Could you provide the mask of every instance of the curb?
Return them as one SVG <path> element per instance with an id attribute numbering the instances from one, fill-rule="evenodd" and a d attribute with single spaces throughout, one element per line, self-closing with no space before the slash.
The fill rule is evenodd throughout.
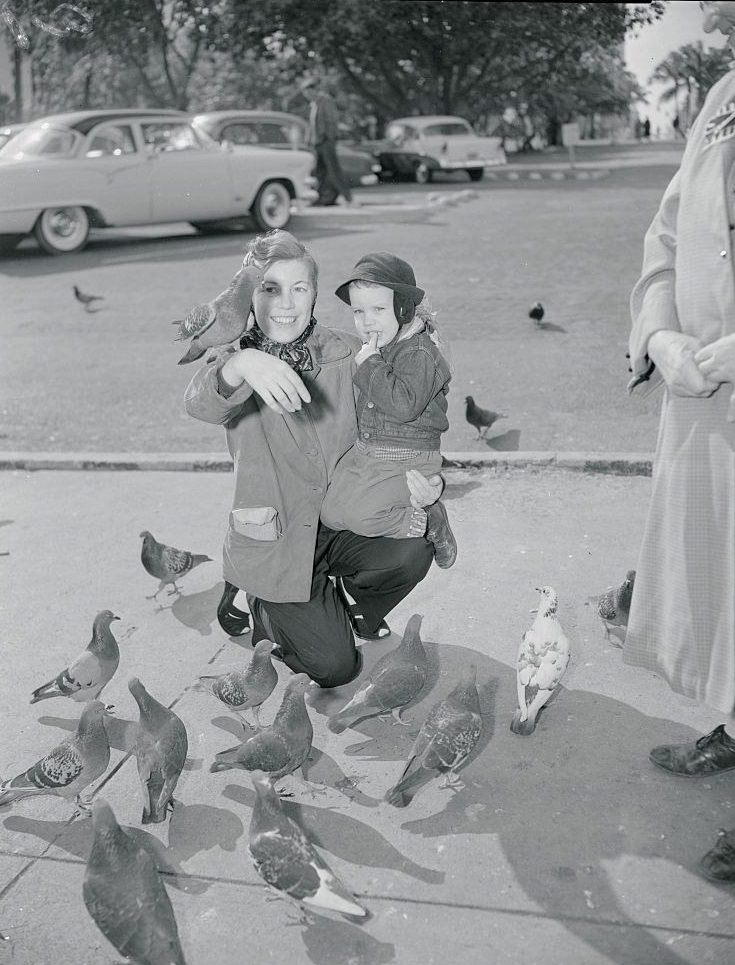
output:
<path id="1" fill-rule="evenodd" d="M 0 452 L 0 471 L 16 470 L 31 471 L 51 470 L 74 471 L 164 471 L 187 472 L 232 472 L 233 462 L 228 453 L 185 453 L 25 452 Z M 554 468 L 579 472 L 637 476 L 650 476 L 652 469 L 652 455 L 639 453 L 557 452 L 550 451 L 519 451 L 494 453 L 472 452 L 442 453 L 444 469 L 528 468 Z"/>

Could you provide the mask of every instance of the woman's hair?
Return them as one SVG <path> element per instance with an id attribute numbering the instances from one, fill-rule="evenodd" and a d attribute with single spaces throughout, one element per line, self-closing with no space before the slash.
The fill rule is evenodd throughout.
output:
<path id="1" fill-rule="evenodd" d="M 287 260 L 303 260 L 307 265 L 311 282 L 316 296 L 318 285 L 318 267 L 313 257 L 302 243 L 297 240 L 292 234 L 282 229 L 275 229 L 265 234 L 257 236 L 248 243 L 243 265 L 256 264 L 266 270 L 274 261 Z"/>

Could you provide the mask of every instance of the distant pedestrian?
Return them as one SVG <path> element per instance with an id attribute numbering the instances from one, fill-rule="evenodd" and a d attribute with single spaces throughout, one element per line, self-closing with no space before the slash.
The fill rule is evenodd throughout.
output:
<path id="1" fill-rule="evenodd" d="M 654 465 L 651 500 L 640 551 L 624 650 L 625 662 L 661 675 L 675 691 L 720 711 L 726 720 L 710 733 L 689 743 L 663 745 L 650 750 L 651 761 L 674 775 L 709 778 L 735 768 L 735 333 L 735 262 L 732 249 L 732 225 L 735 220 L 731 180 L 735 157 L 735 133 L 731 106 L 735 100 L 735 71 L 730 71 L 714 85 L 690 131 L 680 169 L 671 180 L 645 238 L 642 274 L 631 294 L 632 329 L 628 346 L 634 379 L 655 364 L 650 381 L 665 385 Z M 699 864 L 703 874 L 720 880 L 735 881 L 735 827 L 721 837 Z M 705 33 L 717 29 L 726 34 L 731 48 L 735 47 L 735 3 L 702 3 Z"/>
<path id="2" fill-rule="evenodd" d="M 672 123 L 674 134 L 675 139 L 679 137 L 679 136 L 683 136 L 680 125 L 680 119 L 678 113 L 674 117 Z"/>
<path id="3" fill-rule="evenodd" d="M 338 134 L 338 114 L 335 100 L 324 88 L 323 83 L 315 77 L 307 77 L 300 83 L 300 91 L 310 100 L 310 111 L 308 137 L 308 145 L 313 148 L 316 156 L 316 174 L 319 196 L 316 205 L 329 206 L 336 204 L 340 197 L 348 204 L 354 203 L 352 194 L 339 161 L 336 150 Z"/>
<path id="4" fill-rule="evenodd" d="M 642 131 L 643 138 L 646 142 L 650 140 L 651 130 L 651 126 L 650 119 L 646 117 L 644 121 L 643 120 Z"/>

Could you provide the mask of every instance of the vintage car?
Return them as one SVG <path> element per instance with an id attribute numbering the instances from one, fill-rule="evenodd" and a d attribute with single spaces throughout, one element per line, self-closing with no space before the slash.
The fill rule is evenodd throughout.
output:
<path id="1" fill-rule="evenodd" d="M 287 152 L 217 143 L 192 125 L 186 112 L 163 110 L 111 109 L 57 114 L 34 121 L 0 148 L 0 247 L 10 251 L 25 235 L 32 233 L 45 251 L 54 255 L 78 251 L 87 243 L 90 227 L 124 226 L 186 221 L 203 231 L 225 221 L 249 219 L 261 230 L 284 227 L 290 219 L 292 203 L 313 200 L 316 194 L 308 181 L 314 158 L 309 151 Z"/>
<path id="2" fill-rule="evenodd" d="M 8 141 L 27 126 L 27 124 L 20 123 L 16 124 L 11 124 L 0 127 L 0 148 L 4 146 Z"/>
<path id="3" fill-rule="evenodd" d="M 224 110 L 194 115 L 193 122 L 196 128 L 202 129 L 217 141 L 227 141 L 232 144 L 261 145 L 267 147 L 285 149 L 305 149 L 308 131 L 308 123 L 297 115 L 284 112 L 252 110 Z M 338 141 L 336 150 L 340 164 L 350 187 L 377 185 L 381 168 L 375 155 L 369 151 Z"/>
<path id="4" fill-rule="evenodd" d="M 500 138 L 476 135 L 468 121 L 460 117 L 437 115 L 396 118 L 386 126 L 384 140 L 378 154 L 383 178 L 391 176 L 396 179 L 408 178 L 422 184 L 431 181 L 435 172 L 465 170 L 474 182 L 482 179 L 485 168 L 507 163 Z"/>

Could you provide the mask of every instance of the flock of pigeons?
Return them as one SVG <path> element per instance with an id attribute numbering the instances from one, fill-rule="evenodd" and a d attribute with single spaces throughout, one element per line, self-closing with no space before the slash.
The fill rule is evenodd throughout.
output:
<path id="1" fill-rule="evenodd" d="M 119 618 L 108 609 L 95 616 L 90 644 L 67 668 L 31 693 L 31 703 L 61 696 L 85 704 L 76 730 L 36 763 L 0 786 L 0 807 L 35 795 L 56 795 L 76 802 L 77 811 L 92 811 L 93 841 L 84 876 L 83 901 L 95 924 L 120 953 L 139 965 L 185 965 L 172 906 L 152 858 L 118 823 L 111 806 L 102 798 L 81 797 L 110 765 L 110 746 L 103 718 L 114 710 L 99 697 L 118 669 L 121 654 L 110 625 Z M 313 729 L 305 698 L 313 684 L 305 673 L 291 676 L 271 725 L 261 726 L 259 711 L 278 685 L 273 641 L 261 640 L 246 668 L 198 678 L 193 688 L 213 695 L 243 723 L 244 737 L 239 744 L 216 754 L 209 770 L 248 770 L 256 795 L 249 831 L 249 851 L 256 871 L 271 888 L 306 909 L 342 915 L 357 922 L 368 920 L 368 912 L 331 870 L 297 822 L 285 813 L 275 782 L 303 767 L 312 748 Z M 406 808 L 424 785 L 441 775 L 443 787 L 463 788 L 459 774 L 481 737 L 482 719 L 474 665 L 468 666 L 449 694 L 431 706 L 397 782 L 384 793 L 387 803 Z M 164 823 L 174 807 L 174 793 L 188 754 L 187 728 L 178 715 L 155 699 L 135 676 L 127 684 L 140 712 L 127 741 L 136 760 L 143 805 L 141 824 Z M 421 615 L 410 617 L 399 646 L 382 656 L 348 702 L 327 720 L 328 728 L 336 734 L 369 717 L 401 719 L 401 710 L 422 693 L 428 674 L 427 655 L 420 636 Z M 526 736 L 534 732 L 540 710 L 554 694 L 570 662 L 570 645 L 557 617 L 558 597 L 553 587 L 542 586 L 537 614 L 521 641 L 516 664 L 519 707 L 510 724 L 512 732 Z M 149 531 L 142 532 L 141 561 L 147 572 L 160 581 L 156 595 L 168 585 L 170 594 L 181 593 L 175 582 L 210 558 L 158 542 Z M 635 574 L 631 570 L 622 585 L 594 598 L 606 629 L 623 641 Z M 252 712 L 254 727 L 242 715 Z"/>

